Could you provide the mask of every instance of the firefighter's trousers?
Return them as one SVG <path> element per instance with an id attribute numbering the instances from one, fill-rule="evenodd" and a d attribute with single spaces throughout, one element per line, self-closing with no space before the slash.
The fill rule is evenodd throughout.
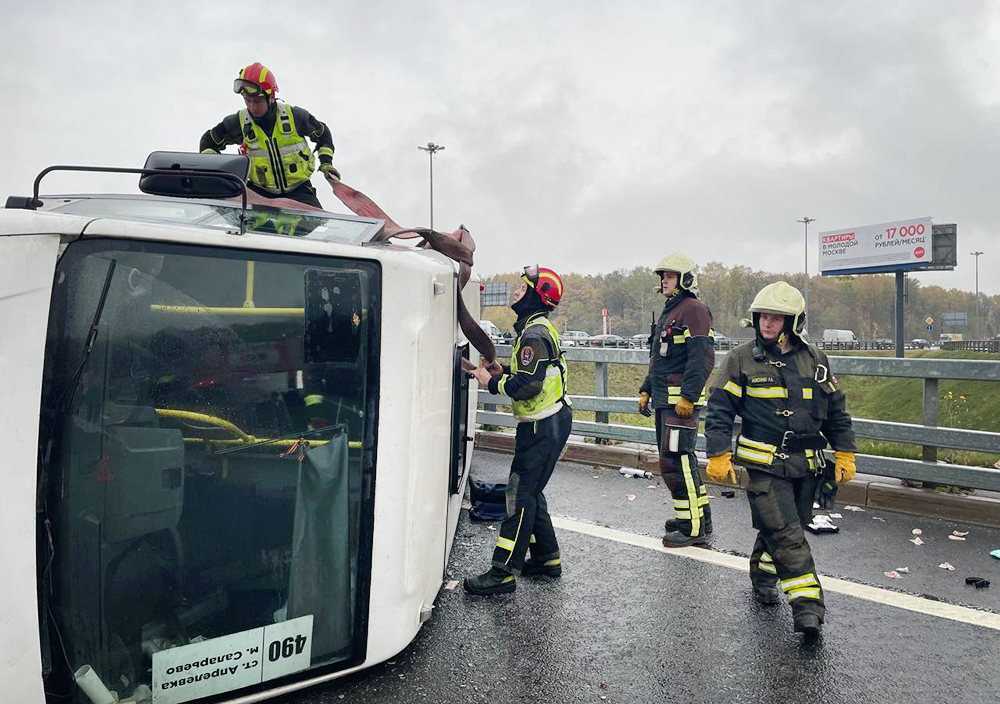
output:
<path id="1" fill-rule="evenodd" d="M 515 450 L 506 492 L 507 517 L 501 525 L 492 560 L 494 566 L 515 575 L 520 575 L 529 546 L 532 558 L 536 561 L 545 561 L 559 557 L 559 548 L 543 492 L 570 433 L 572 417 L 571 408 L 565 406 L 554 415 L 535 422 L 519 422 L 516 429 Z"/>
<path id="2" fill-rule="evenodd" d="M 803 527 L 811 520 L 816 480 L 812 475 L 791 479 L 776 476 L 748 468 L 749 481 L 747 488 L 754 528 L 759 531 L 750 559 L 750 576 L 754 586 L 773 586 L 777 583 L 788 598 L 794 613 L 814 613 L 823 619 L 825 612 L 823 593 Z"/>
<path id="3" fill-rule="evenodd" d="M 675 519 L 681 532 L 688 536 L 703 535 L 711 522 L 711 511 L 706 487 L 702 480 L 695 453 L 698 422 L 697 409 L 690 418 L 680 419 L 669 409 L 656 409 L 656 431 L 661 475 L 672 496 Z"/>

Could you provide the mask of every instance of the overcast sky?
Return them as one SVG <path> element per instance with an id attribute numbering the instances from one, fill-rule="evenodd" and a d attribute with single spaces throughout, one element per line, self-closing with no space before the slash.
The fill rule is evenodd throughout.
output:
<path id="1" fill-rule="evenodd" d="M 351 2 L 57 2 L 39 0 L 7 7 L 0 45 L 0 72 L 7 97 L 0 195 L 27 194 L 38 170 L 55 163 L 139 166 L 152 149 L 197 151 L 200 134 L 243 105 L 230 88 L 239 68 L 257 59 L 275 71 L 284 100 L 308 109 L 332 129 L 343 180 L 365 192 L 402 225 L 428 225 L 428 155 L 415 147 L 430 140 L 447 146 L 434 160 L 435 227 L 449 231 L 464 223 L 477 241 L 477 268 L 484 274 L 511 271 L 534 261 L 564 272 L 600 273 L 654 263 L 676 249 L 703 263 L 713 260 L 771 271 L 803 271 L 802 216 L 812 216 L 809 271 L 817 272 L 816 232 L 923 216 L 958 224 L 959 268 L 917 277 L 925 283 L 974 289 L 973 250 L 980 250 L 980 291 L 1000 295 L 1000 245 L 992 235 L 1000 221 L 1000 4 L 987 2 L 609 1 L 432 2 L 367 0 Z M 112 188 L 135 192 L 133 179 L 74 176 L 50 177 L 42 191 L 87 192 Z M 320 178 L 313 178 L 327 209 L 345 211 Z"/>

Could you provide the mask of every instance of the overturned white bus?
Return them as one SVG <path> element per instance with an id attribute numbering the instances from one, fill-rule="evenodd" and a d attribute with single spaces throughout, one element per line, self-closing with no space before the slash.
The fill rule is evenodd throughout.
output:
<path id="1" fill-rule="evenodd" d="M 450 551 L 471 456 L 476 391 L 462 369 L 462 359 L 479 362 L 455 320 L 460 295 L 457 264 L 438 253 L 387 244 L 379 219 L 247 204 L 243 179 L 219 172 L 245 169 L 244 157 L 191 156 L 177 166 L 161 153 L 139 179 L 144 195 L 38 196 L 10 199 L 0 215 L 0 438 L 4 509 L 0 514 L 5 573 L 0 660 L 3 700 L 25 704 L 134 702 L 257 701 L 373 665 L 404 649 L 430 614 Z M 468 286 L 467 305 L 478 320 L 478 286 Z M 244 203 L 219 199 L 241 193 Z"/>

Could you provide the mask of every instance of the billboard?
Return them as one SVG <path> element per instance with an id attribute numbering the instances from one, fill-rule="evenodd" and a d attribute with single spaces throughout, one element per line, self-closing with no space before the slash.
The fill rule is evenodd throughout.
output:
<path id="1" fill-rule="evenodd" d="M 509 306 L 510 298 L 508 282 L 502 281 L 500 282 L 492 282 L 483 284 L 481 292 L 480 308 L 484 308 L 494 306 Z"/>
<path id="2" fill-rule="evenodd" d="M 819 233 L 819 252 L 820 272 L 825 275 L 886 272 L 922 268 L 930 265 L 932 261 L 932 225 L 930 217 L 914 219 L 828 231 Z"/>

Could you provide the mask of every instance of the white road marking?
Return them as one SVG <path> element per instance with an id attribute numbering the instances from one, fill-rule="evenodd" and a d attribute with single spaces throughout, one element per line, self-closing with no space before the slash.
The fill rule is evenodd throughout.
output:
<path id="1" fill-rule="evenodd" d="M 996 630 L 1000 630 L 1000 614 L 986 612 L 964 607 L 821 575 L 824 590 L 919 613 Z M 742 571 L 749 572 L 749 562 L 748 558 L 696 547 L 678 548 L 664 548 L 660 539 L 639 535 L 563 517 L 553 516 L 552 521 L 556 528 L 607 540 Z"/>

